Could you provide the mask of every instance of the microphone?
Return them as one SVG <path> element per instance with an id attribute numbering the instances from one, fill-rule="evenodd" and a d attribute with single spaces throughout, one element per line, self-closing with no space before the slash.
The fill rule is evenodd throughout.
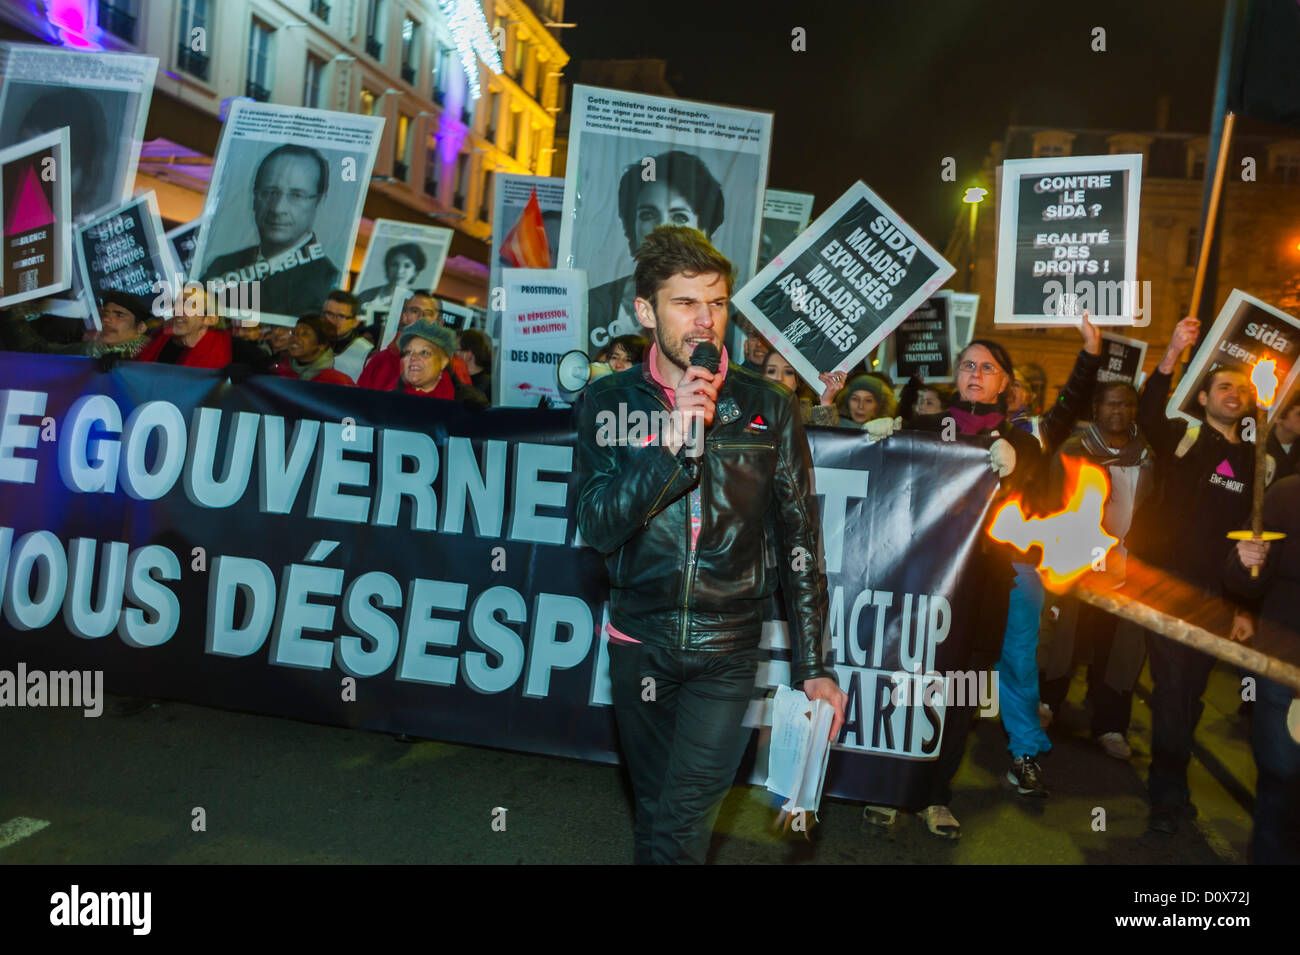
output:
<path id="1" fill-rule="evenodd" d="M 719 350 L 712 342 L 700 342 L 693 350 L 690 361 L 691 365 L 702 368 L 711 374 L 715 374 L 719 371 L 721 356 Z M 692 422 L 685 446 L 687 455 L 691 457 L 699 457 L 703 451 L 703 443 L 704 423 L 702 419 Z"/>
<path id="2" fill-rule="evenodd" d="M 721 356 L 717 347 L 710 342 L 701 342 L 694 348 L 689 364 L 703 368 L 711 374 L 716 374 L 720 366 Z"/>

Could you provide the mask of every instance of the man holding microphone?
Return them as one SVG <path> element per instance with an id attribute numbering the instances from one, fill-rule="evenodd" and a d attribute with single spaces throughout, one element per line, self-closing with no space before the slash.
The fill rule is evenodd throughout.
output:
<path id="1" fill-rule="evenodd" d="M 779 582 L 785 598 L 791 648 L 790 681 L 811 699 L 826 699 L 836 710 L 830 739 L 839 736 L 846 698 L 822 661 L 828 587 L 819 566 L 819 528 L 811 458 L 794 393 L 728 362 L 724 342 L 733 268 L 699 230 L 663 225 L 648 235 L 636 252 L 634 311 L 653 343 L 644 363 L 593 382 L 578 405 L 579 528 L 585 541 L 607 556 L 611 587 L 608 635 L 612 695 L 623 752 L 636 795 L 636 863 L 703 863 L 718 810 L 734 778 L 751 732 L 742 721 L 753 697 L 764 606 Z M 647 419 L 658 424 L 648 436 L 617 434 L 610 422 Z"/>

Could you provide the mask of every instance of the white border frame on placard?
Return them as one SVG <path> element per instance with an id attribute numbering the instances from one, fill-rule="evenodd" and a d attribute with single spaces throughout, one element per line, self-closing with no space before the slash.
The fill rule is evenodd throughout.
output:
<path id="1" fill-rule="evenodd" d="M 955 354 L 953 360 L 974 338 L 978 320 L 978 310 L 980 297 L 979 293 L 951 290 L 953 306 L 964 301 L 968 301 L 974 306 L 971 312 L 969 334 L 964 336 L 955 334 L 954 341 Z M 956 327 L 956 308 L 954 308 L 954 332 L 959 331 Z"/>
<path id="2" fill-rule="evenodd" d="M 1133 381 L 1135 387 L 1139 387 L 1143 374 L 1148 345 L 1145 340 L 1123 336 L 1109 331 L 1102 331 L 1101 335 L 1103 343 L 1103 362 L 1104 360 L 1104 342 L 1109 341 L 1115 341 L 1127 346 L 1137 347 L 1139 351 L 1139 358 Z"/>
<path id="3" fill-rule="evenodd" d="M 942 289 L 932 295 L 930 299 L 941 298 L 945 300 L 945 320 L 947 328 L 949 351 L 949 366 L 953 374 L 949 376 L 925 377 L 926 384 L 952 384 L 955 380 L 957 356 L 964 345 L 959 347 L 956 341 L 956 326 L 953 311 L 954 290 Z M 897 369 L 896 340 L 895 335 L 898 329 L 885 340 L 886 360 L 884 364 L 887 373 L 894 382 L 907 381 L 900 377 Z"/>
<path id="4" fill-rule="evenodd" d="M 914 309 L 941 288 L 955 273 L 955 268 L 893 209 L 861 181 L 857 181 L 748 283 L 733 295 L 732 302 L 790 364 L 804 381 L 820 396 L 826 387 L 819 379 L 820 372 L 780 335 L 779 330 L 756 307 L 751 296 L 776 280 L 788 264 L 817 242 L 824 240 L 825 232 L 857 202 L 865 198 L 892 222 L 923 254 L 938 266 L 936 273 L 910 297 L 896 305 L 886 321 L 860 342 L 835 365 L 825 371 L 847 371 L 877 348 Z"/>
<path id="5" fill-rule="evenodd" d="M 105 221 L 120 215 L 140 203 L 144 203 L 147 217 L 145 221 L 152 226 L 163 268 L 163 280 L 171 292 L 175 276 L 179 274 L 179 266 L 170 241 L 163 232 L 160 211 L 156 193 L 152 190 L 148 190 L 89 220 L 77 227 L 74 244 L 74 253 L 78 272 L 84 295 L 90 299 L 88 306 L 96 330 L 101 328 L 98 303 L 98 294 L 92 281 L 86 259 L 82 237 L 87 230 Z"/>
<path id="6" fill-rule="evenodd" d="M 369 143 L 350 143 L 347 148 L 356 148 L 359 160 L 355 172 L 359 183 L 350 216 L 331 223 L 315 222 L 313 231 L 318 234 L 338 222 L 350 222 L 350 239 L 342 249 L 338 264 L 340 286 L 347 280 L 378 151 L 383 142 L 385 118 L 330 110 L 237 99 L 232 103 L 219 137 L 212 168 L 212 175 L 199 218 L 203 220 L 187 280 L 201 282 L 205 265 L 210 265 L 213 257 L 209 255 L 212 228 L 218 221 L 217 212 L 225 196 L 227 186 L 226 166 L 229 161 L 228 143 L 238 138 L 241 149 L 251 142 L 285 144 L 293 140 L 270 138 L 261 134 L 239 136 L 235 133 L 240 115 L 245 112 L 286 112 L 297 116 L 337 117 L 370 131 Z M 257 317 L 265 324 L 293 327 L 298 316 L 273 313 L 263 309 Z M 345 147 L 332 143 L 329 148 L 337 150 Z"/>
<path id="7" fill-rule="evenodd" d="M 629 102 L 677 107 L 683 105 L 697 106 L 710 111 L 713 117 L 730 115 L 748 122 L 759 121 L 762 125 L 761 142 L 753 153 L 758 159 L 758 175 L 750 246 L 743 261 L 751 265 L 756 262 L 761 246 L 761 231 L 774 121 L 774 112 L 710 102 L 624 91 L 585 84 L 575 84 L 572 88 L 570 134 L 565 174 L 565 187 L 556 268 L 585 268 L 585 264 L 573 262 L 579 170 L 582 159 L 581 141 L 586 121 L 588 101 L 592 96 L 612 95 Z M 670 147 L 690 153 L 692 147 L 673 145 L 655 132 L 646 137 L 649 142 L 667 142 Z M 723 143 L 703 148 L 724 149 Z"/>
<path id="8" fill-rule="evenodd" d="M 1200 379 L 1217 350 L 1219 341 L 1242 305 L 1254 306 L 1290 326 L 1300 338 L 1300 320 L 1255 297 L 1234 288 L 1228 297 L 1210 329 L 1203 339 L 1177 387 L 1172 393 L 1166 406 L 1166 416 L 1201 425 L 1203 420 L 1180 411 L 1192 388 Z M 1300 354 L 1297 354 L 1291 370 L 1274 394 L 1279 398 L 1285 397 L 1300 376 Z M 1283 402 L 1276 399 L 1269 409 L 1269 421 Z"/>
<path id="9" fill-rule="evenodd" d="M 1063 175 L 1118 170 L 1129 172 L 1126 194 L 1125 249 L 1124 271 L 1118 280 L 1124 282 L 1124 313 L 1119 316 L 1090 316 L 1094 326 L 1137 326 L 1138 285 L 1137 273 L 1142 155 L 1137 153 L 1094 156 L 1073 156 L 1005 161 L 999 169 L 999 211 L 997 249 L 997 270 L 994 315 L 994 326 L 1011 325 L 1046 327 L 1074 327 L 1078 325 L 1078 315 L 1062 315 L 1056 318 L 1043 314 L 1012 313 L 1014 304 L 1019 186 L 1022 179 L 1043 175 Z M 1070 229 L 1075 222 L 1086 227 L 1087 220 L 1061 220 L 1060 228 Z M 1104 280 L 1099 276 L 1086 276 L 1075 280 L 1097 283 Z M 1104 281 L 1112 282 L 1118 279 L 1107 276 Z M 1056 277 L 1064 284 L 1068 277 Z"/>
<path id="10" fill-rule="evenodd" d="M 59 172 L 68 168 L 69 148 L 69 127 L 61 127 L 18 144 L 0 150 L 0 167 L 45 149 L 53 148 L 56 168 L 56 187 L 53 191 L 57 207 L 54 211 L 55 227 L 60 231 L 53 248 L 55 280 L 53 284 L 22 292 L 17 292 L 0 298 L 0 307 L 6 308 L 12 305 L 49 296 L 67 290 L 72 286 L 75 263 L 72 246 L 70 175 L 64 175 Z M 4 196 L 0 192 L 0 223 L 6 215 Z M 0 245 L 0 261 L 3 261 L 3 245 Z"/>

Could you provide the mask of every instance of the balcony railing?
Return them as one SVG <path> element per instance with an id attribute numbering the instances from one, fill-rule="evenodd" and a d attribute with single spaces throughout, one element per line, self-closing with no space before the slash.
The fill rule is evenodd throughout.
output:
<path id="1" fill-rule="evenodd" d="M 208 55 L 192 50 L 187 44 L 181 43 L 178 49 L 177 64 L 179 68 L 204 81 L 208 80 L 210 59 Z"/>
<path id="2" fill-rule="evenodd" d="M 415 78 L 416 72 L 414 66 L 404 63 L 401 67 L 401 75 L 403 80 L 408 83 L 413 85 L 415 82 Z"/>
<path id="3" fill-rule="evenodd" d="M 331 10 L 330 5 L 322 0 L 311 0 L 310 7 L 311 13 L 319 19 L 325 22 L 329 22 Z"/>
<path id="4" fill-rule="evenodd" d="M 405 162 L 395 160 L 393 164 L 393 177 L 404 182 L 407 180 L 409 173 L 409 165 Z"/>
<path id="5" fill-rule="evenodd" d="M 112 34 L 130 43 L 135 43 L 136 17 L 126 10 L 120 8 L 105 0 L 99 0 L 98 7 L 98 18 L 100 26 Z"/>
<path id="6" fill-rule="evenodd" d="M 383 44 L 377 40 L 374 36 L 367 36 L 365 43 L 365 50 L 367 54 L 376 60 L 382 60 Z"/>
<path id="7" fill-rule="evenodd" d="M 250 80 L 246 81 L 246 91 L 245 95 L 259 102 L 267 102 L 270 98 L 270 90 Z"/>

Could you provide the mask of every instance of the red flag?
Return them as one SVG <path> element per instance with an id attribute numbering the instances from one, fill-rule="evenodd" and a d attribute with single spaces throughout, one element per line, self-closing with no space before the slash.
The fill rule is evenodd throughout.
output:
<path id="1" fill-rule="evenodd" d="M 500 254 L 513 268 L 538 268 L 547 269 L 551 267 L 550 251 L 535 187 L 524 210 L 519 219 L 504 238 Z"/>

